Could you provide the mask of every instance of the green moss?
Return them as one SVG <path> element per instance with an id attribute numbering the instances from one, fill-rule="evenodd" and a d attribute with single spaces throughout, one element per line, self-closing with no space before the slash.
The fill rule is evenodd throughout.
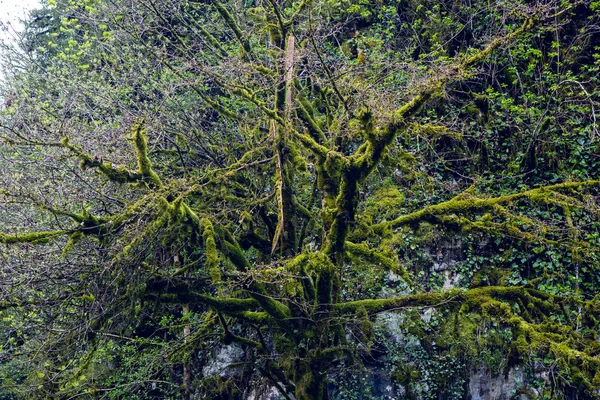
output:
<path id="1" fill-rule="evenodd" d="M 63 250 L 62 256 L 65 257 L 83 237 L 84 236 L 82 232 L 78 231 L 73 233 L 69 236 L 69 239 Z"/>
<path id="2" fill-rule="evenodd" d="M 532 242 L 540 237 L 532 233 L 521 230 L 519 226 L 536 223 L 531 218 L 509 213 L 503 205 L 512 204 L 519 200 L 528 199 L 534 202 L 543 202 L 550 204 L 565 205 L 565 201 L 562 196 L 556 196 L 559 191 L 580 190 L 584 187 L 588 188 L 600 186 L 600 181 L 592 180 L 583 182 L 567 182 L 550 186 L 537 188 L 513 194 L 489 198 L 481 198 L 475 197 L 470 193 L 466 192 L 450 200 L 434 205 L 426 207 L 418 211 L 401 216 L 389 222 L 383 222 L 372 226 L 374 232 L 379 233 L 386 229 L 407 225 L 413 225 L 422 221 L 427 221 L 438 223 L 442 221 L 449 222 L 471 229 L 481 229 L 491 233 L 498 232 L 506 232 Z M 510 221 L 499 223 L 490 222 L 491 215 L 478 221 L 473 221 L 456 215 L 467 215 L 472 211 L 492 210 L 504 217 L 510 217 Z"/>
<path id="3" fill-rule="evenodd" d="M 130 171 L 123 167 L 113 167 L 110 162 L 104 162 L 101 160 L 86 153 L 78 146 L 71 144 L 68 138 L 64 138 L 60 143 L 62 147 L 68 149 L 80 159 L 80 166 L 82 169 L 95 168 L 108 179 L 114 182 L 123 183 L 128 183 L 139 182 L 143 177 L 141 174 L 135 171 Z"/>
<path id="4" fill-rule="evenodd" d="M 203 218 L 200 223 L 202 227 L 202 232 L 205 248 L 206 264 L 206 268 L 210 271 L 211 277 L 213 282 L 219 282 L 221 278 L 221 274 L 219 269 L 217 249 L 215 239 L 215 235 L 214 228 L 211 222 L 207 218 Z"/>
<path id="5" fill-rule="evenodd" d="M 333 305 L 334 310 L 342 314 L 356 314 L 359 309 L 364 309 L 370 315 L 393 309 L 408 307 L 412 307 L 435 306 L 449 299 L 454 298 L 458 300 L 464 295 L 460 290 L 452 290 L 442 293 L 426 293 L 411 295 L 399 298 L 385 299 L 376 299 L 362 300 L 340 303 Z"/>
<path id="6" fill-rule="evenodd" d="M 365 207 L 364 212 L 365 216 L 375 219 L 376 217 L 379 221 L 384 220 L 388 220 L 398 216 L 399 215 L 398 210 L 404 203 L 405 198 L 404 194 L 400 191 L 396 185 L 389 181 L 381 185 L 365 203 Z"/>
<path id="7" fill-rule="evenodd" d="M 252 311 L 259 307 L 259 303 L 254 299 L 223 298 L 219 298 L 203 294 L 197 294 L 198 298 L 204 303 L 212 307 L 218 311 L 226 313 Z"/>
<path id="8" fill-rule="evenodd" d="M 226 22 L 227 24 L 234 33 L 246 53 L 250 53 L 251 51 L 250 43 L 245 39 L 245 36 L 239 27 L 235 20 L 233 16 L 223 5 L 220 1 L 216 0 L 211 0 L 212 3 Z"/>
<path id="9" fill-rule="evenodd" d="M 137 158 L 139 173 L 153 186 L 161 188 L 163 184 L 157 174 L 153 171 L 151 162 L 148 156 L 148 150 L 146 132 L 143 126 L 144 125 L 144 121 L 132 126 L 132 134 L 131 138 L 133 141 L 137 154 Z"/>
<path id="10" fill-rule="evenodd" d="M 0 233 L 0 243 L 9 244 L 25 243 L 38 244 L 43 244 L 48 243 L 51 238 L 57 237 L 66 234 L 70 231 L 62 230 L 58 231 L 40 232 L 23 233 L 25 234 L 8 235 L 4 233 Z"/>
<path id="11" fill-rule="evenodd" d="M 418 134 L 432 139 L 436 139 L 440 137 L 445 136 L 450 137 L 456 139 L 461 139 L 463 135 L 459 132 L 455 132 L 450 130 L 445 126 L 437 126 L 429 124 L 411 124 L 411 128 Z"/>

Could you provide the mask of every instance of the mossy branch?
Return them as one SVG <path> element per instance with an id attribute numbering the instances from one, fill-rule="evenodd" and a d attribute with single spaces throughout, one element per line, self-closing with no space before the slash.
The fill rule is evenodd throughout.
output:
<path id="1" fill-rule="evenodd" d="M 148 150 L 146 132 L 144 128 L 144 122 L 142 121 L 132 127 L 132 135 L 131 137 L 134 143 L 137 154 L 137 159 L 139 172 L 153 187 L 162 188 L 162 183 L 159 177 L 153 170 L 151 161 L 148 156 Z"/>
<path id="2" fill-rule="evenodd" d="M 224 6 L 220 1 L 216 0 L 211 0 L 211 2 L 226 22 L 229 27 L 233 32 L 239 42 L 242 46 L 246 53 L 251 53 L 251 47 L 249 42 L 232 15 Z M 197 3 L 196 1 L 191 3 Z"/>
<path id="3" fill-rule="evenodd" d="M 21 234 L 9 235 L 4 233 L 0 233 L 0 243 L 7 244 L 7 245 L 14 244 L 30 243 L 31 244 L 44 244 L 48 243 L 50 239 L 55 238 L 59 236 L 71 233 L 73 231 L 67 230 L 59 230 L 55 231 L 33 232 Z"/>
<path id="4" fill-rule="evenodd" d="M 206 268 L 210 273 L 213 283 L 219 282 L 221 278 L 218 263 L 218 259 L 217 248 L 215 240 L 215 233 L 214 228 L 212 224 L 209 219 L 203 218 L 200 222 L 202 229 L 202 233 L 204 242 L 205 250 L 206 264 Z"/>
<path id="5" fill-rule="evenodd" d="M 81 168 L 95 168 L 107 178 L 111 181 L 119 183 L 131 183 L 140 182 L 144 177 L 137 171 L 131 171 L 123 167 L 113 167 L 112 163 L 103 161 L 97 157 L 93 157 L 84 151 L 78 146 L 71 144 L 68 138 L 66 138 L 61 141 L 61 146 L 69 150 L 81 160 Z"/>
<path id="6" fill-rule="evenodd" d="M 313 1 L 311 0 L 302 0 L 300 4 L 296 7 L 296 9 L 293 13 L 289 18 L 285 20 L 284 24 L 286 27 L 291 25 L 295 22 L 297 18 L 307 7 L 311 6 Z"/>
<path id="7" fill-rule="evenodd" d="M 323 131 L 316 121 L 311 116 L 307 109 L 308 104 L 307 104 L 306 100 L 301 97 L 299 99 L 299 103 L 296 109 L 296 115 L 303 121 L 308 125 L 308 131 L 315 140 L 324 143 L 326 139 L 326 137 Z"/>
<path id="8" fill-rule="evenodd" d="M 532 289 L 521 287 L 487 286 L 463 291 L 456 289 L 438 293 L 421 293 L 397 298 L 361 300 L 335 304 L 332 308 L 341 315 L 354 315 L 365 310 L 370 315 L 397 309 L 428 307 L 438 307 L 449 303 L 476 306 L 482 304 L 482 299 L 495 298 L 509 301 L 513 301 L 519 298 L 525 298 L 527 303 L 533 302 L 543 310 L 549 312 L 558 308 L 553 297 L 545 293 Z"/>
<path id="9" fill-rule="evenodd" d="M 424 221 L 430 221 L 435 222 L 439 217 L 454 214 L 463 214 L 473 211 L 491 210 L 495 207 L 510 204 L 522 199 L 527 199 L 533 202 L 542 202 L 548 204 L 554 204 L 561 205 L 566 200 L 560 195 L 555 201 L 552 196 L 558 191 L 571 190 L 580 190 L 584 188 L 600 187 L 600 181 L 594 180 L 581 182 L 566 182 L 554 185 L 546 186 L 508 195 L 489 198 L 481 198 L 475 197 L 470 193 L 462 193 L 450 200 L 438 204 L 425 207 L 418 211 L 401 216 L 393 220 L 373 225 L 372 228 L 375 233 L 381 233 L 386 230 L 397 228 L 401 226 L 414 224 Z"/>
<path id="10" fill-rule="evenodd" d="M 270 296 L 262 283 L 253 280 L 249 285 L 248 293 L 252 298 L 256 300 L 265 311 L 272 316 L 280 327 L 289 332 L 289 319 L 291 315 L 290 309 L 286 305 Z M 236 267 L 241 272 L 251 271 L 252 267 L 239 245 L 228 231 L 222 228 L 217 230 L 226 238 L 220 241 L 220 249 Z"/>
<path id="11" fill-rule="evenodd" d="M 78 146 L 71 144 L 69 138 L 64 138 L 60 143 L 61 147 L 68 149 L 80 159 L 82 168 L 95 168 L 111 181 L 121 183 L 127 183 L 146 182 L 153 187 L 162 187 L 162 183 L 159 177 L 152 169 L 152 164 L 148 156 L 147 138 L 143 126 L 143 122 L 135 125 L 132 129 L 132 138 L 137 155 L 138 171 L 132 171 L 122 167 L 114 168 L 111 162 L 105 162 L 97 157 L 93 157 Z"/>
<path id="12" fill-rule="evenodd" d="M 269 0 L 272 6 L 274 14 L 275 14 L 277 21 L 279 32 L 278 31 L 276 35 L 274 35 L 282 39 L 285 38 L 287 30 L 287 26 L 285 23 L 281 10 L 279 6 L 275 0 Z"/>
<path id="13" fill-rule="evenodd" d="M 201 34 L 205 37 L 212 46 L 218 50 L 218 54 L 222 57 L 228 56 L 227 55 L 227 53 L 223 47 L 222 47 L 220 42 L 201 24 L 196 24 L 196 27 L 200 30 Z M 196 19 L 192 19 L 193 22 Z"/>
<path id="14" fill-rule="evenodd" d="M 440 137 L 449 137 L 457 140 L 462 138 L 462 133 L 460 132 L 451 131 L 448 127 L 441 125 L 411 123 L 410 125 L 409 125 L 413 132 L 423 137 L 432 139 L 436 139 Z"/>
<path id="15" fill-rule="evenodd" d="M 221 298 L 212 296 L 190 290 L 188 286 L 184 282 L 180 284 L 173 282 L 153 281 L 148 284 L 146 290 L 146 296 L 151 298 L 158 297 L 163 301 L 181 304 L 203 304 L 212 308 L 220 313 L 235 317 L 242 318 L 251 322 L 261 324 L 270 321 L 270 315 L 265 312 L 255 311 L 261 306 L 255 299 Z"/>
<path id="16" fill-rule="evenodd" d="M 295 136 L 305 148 L 314 154 L 321 162 L 325 161 L 329 154 L 333 157 L 335 157 L 340 160 L 344 160 L 344 156 L 340 153 L 338 153 L 319 143 L 309 135 L 294 131 Z M 347 164 L 347 161 L 344 163 Z"/>

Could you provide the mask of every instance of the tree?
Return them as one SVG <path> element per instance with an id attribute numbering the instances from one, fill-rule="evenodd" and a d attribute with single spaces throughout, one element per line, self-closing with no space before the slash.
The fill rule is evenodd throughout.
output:
<path id="1" fill-rule="evenodd" d="M 375 339 L 374 321 L 381 313 L 401 310 L 403 329 L 428 344 L 427 351 L 440 357 L 475 359 L 491 348 L 504 369 L 543 360 L 559 377 L 547 383 L 549 395 L 594 398 L 600 385 L 597 333 L 598 236 L 597 99 L 597 6 L 594 2 L 535 4 L 434 2 L 258 1 L 140 1 L 49 1 L 44 13 L 60 16 L 46 32 L 32 30 L 23 59 L 10 65 L 11 80 L 4 89 L 16 98 L 3 114 L 3 250 L 1 307 L 7 330 L 4 369 L 13 375 L 3 383 L 15 396 L 38 397 L 191 398 L 194 391 L 212 398 L 240 398 L 251 380 L 263 376 L 287 399 L 326 399 L 333 370 L 363 363 L 385 350 Z M 422 261 L 427 243 L 444 237 L 440 232 L 477 242 L 491 241 L 481 252 L 471 246 L 460 287 L 446 288 Z M 193 352 L 216 341 L 239 344 L 245 351 L 245 365 L 238 380 L 200 376 Z M 419 369 L 402 358 L 394 377 L 411 391 Z M 449 382 L 434 381 L 434 398 L 451 398 Z M 422 308 L 435 309 L 437 327 L 428 326 L 417 315 Z M 397 288 L 382 292 L 382 280 L 391 272 L 399 276 Z"/>

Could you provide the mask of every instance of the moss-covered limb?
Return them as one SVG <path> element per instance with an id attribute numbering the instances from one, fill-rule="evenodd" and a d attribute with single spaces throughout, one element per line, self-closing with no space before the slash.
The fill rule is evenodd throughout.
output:
<path id="1" fill-rule="evenodd" d="M 314 253 L 303 253 L 297 256 L 286 263 L 283 268 L 288 272 L 296 276 L 298 276 L 303 288 L 303 295 L 309 304 L 314 304 L 317 299 L 317 287 L 313 278 L 318 278 L 318 271 L 325 265 L 328 269 L 331 262 L 324 253 L 318 252 Z"/>
<path id="2" fill-rule="evenodd" d="M 332 263 L 328 260 L 322 265 L 320 265 L 318 271 L 317 269 L 316 288 L 317 302 L 321 312 L 330 308 L 330 306 L 334 301 L 333 295 L 334 281 L 336 278 L 336 269 Z"/>
<path id="3" fill-rule="evenodd" d="M 311 220 L 315 218 L 315 216 L 307 207 L 303 205 L 298 202 L 296 202 L 297 211 L 300 216 L 307 220 Z"/>
<path id="4" fill-rule="evenodd" d="M 249 295 L 259 303 L 262 308 L 276 320 L 277 324 L 281 326 L 284 330 L 289 330 L 289 319 L 291 315 L 290 309 L 286 305 L 270 296 L 262 283 L 253 280 L 249 286 Z M 225 229 L 216 228 L 224 239 L 220 241 L 220 249 L 228 258 L 240 272 L 245 272 L 250 271 L 252 267 L 239 245 L 233 238 L 231 234 Z"/>
<path id="5" fill-rule="evenodd" d="M 246 38 L 246 35 L 244 35 L 232 14 L 228 11 L 220 1 L 216 0 L 211 0 L 211 2 L 225 21 L 234 34 L 237 39 L 242 46 L 246 53 L 251 53 L 251 47 L 249 42 Z M 190 3 L 200 3 L 202 2 L 196 1 L 191 1 Z"/>
<path id="6" fill-rule="evenodd" d="M 251 346 L 263 351 L 264 351 L 262 343 L 253 340 L 237 335 L 233 334 L 230 330 L 227 323 L 221 313 L 218 313 L 218 318 L 223 328 L 224 333 L 224 337 L 223 337 L 225 344 L 229 344 L 233 342 L 237 342 L 242 344 Z"/>
<path id="7" fill-rule="evenodd" d="M 220 281 L 220 272 L 218 262 L 217 246 L 216 245 L 214 228 L 212 224 L 209 219 L 203 218 L 200 222 L 202 228 L 202 232 L 205 249 L 206 265 L 206 269 L 210 272 L 213 282 L 217 282 Z"/>
<path id="8" fill-rule="evenodd" d="M 252 283 L 249 291 L 249 295 L 258 302 L 263 309 L 272 317 L 281 328 L 289 332 L 290 332 L 290 328 L 289 321 L 291 317 L 291 312 L 289 308 L 281 302 L 266 294 L 260 294 L 266 292 L 265 287 L 261 284 L 255 282 Z"/>
<path id="9" fill-rule="evenodd" d="M 214 37 L 201 23 L 196 23 L 196 18 L 190 18 L 190 20 L 194 22 L 195 27 L 198 28 L 203 37 L 207 39 L 207 40 L 214 48 L 218 50 L 217 53 L 222 57 L 227 56 L 227 51 L 222 47 L 221 42 Z"/>
<path id="10" fill-rule="evenodd" d="M 231 331 L 227 331 L 226 335 L 224 339 L 225 343 L 229 343 L 236 342 L 241 344 L 244 345 L 250 346 L 260 350 L 263 348 L 262 344 L 254 340 L 238 335 L 231 333 Z"/>
<path id="11" fill-rule="evenodd" d="M 421 124 L 413 122 L 409 124 L 410 129 L 417 134 L 426 138 L 435 139 L 440 137 L 445 136 L 456 139 L 462 139 L 462 133 L 460 132 L 451 131 L 447 126 L 441 125 Z"/>
<path id="12" fill-rule="evenodd" d="M 275 322 L 271 316 L 266 312 L 256 311 L 238 310 L 237 307 L 229 302 L 230 299 L 226 300 L 226 303 L 216 302 L 214 298 L 210 299 L 205 296 L 197 297 L 198 302 L 208 305 L 214 309 L 232 317 L 242 319 L 253 324 L 261 325 L 273 323 Z"/>
<path id="13" fill-rule="evenodd" d="M 315 139 L 308 135 L 297 131 L 293 131 L 294 136 L 303 146 L 317 157 L 320 163 L 325 163 L 327 159 L 333 165 L 345 166 L 346 167 L 350 164 L 344 155 L 328 148 L 328 147 L 318 143 Z"/>
<path id="14" fill-rule="evenodd" d="M 341 315 L 351 315 L 356 314 L 364 309 L 370 315 L 392 310 L 396 309 L 416 307 L 434 307 L 439 306 L 450 301 L 460 301 L 463 292 L 456 289 L 441 293 L 427 293 L 411 295 L 399 298 L 363 300 L 348 302 L 342 302 L 333 305 L 333 309 Z"/>
<path id="15" fill-rule="evenodd" d="M 346 250 L 353 255 L 365 258 L 368 261 L 380 264 L 389 270 L 399 274 L 406 283 L 411 286 L 413 285 L 412 279 L 410 277 L 407 270 L 401 265 L 400 265 L 398 260 L 387 257 L 379 250 L 370 248 L 367 244 L 357 244 L 347 241 L 346 242 Z"/>
<path id="16" fill-rule="evenodd" d="M 246 272 L 252 269 L 251 265 L 243 253 L 242 249 L 238 245 L 231 242 L 227 240 L 223 240 L 220 246 L 222 251 L 237 269 L 241 272 Z"/>
<path id="17" fill-rule="evenodd" d="M 574 367 L 579 368 L 582 364 L 592 366 L 592 377 L 600 366 L 600 344 L 592 337 L 586 337 L 580 333 L 576 327 L 553 322 L 547 315 L 555 315 L 565 299 L 553 299 L 550 295 L 518 287 L 508 288 L 493 287 L 495 288 L 481 288 L 473 293 L 465 292 L 463 304 L 456 315 L 461 330 L 455 332 L 463 337 L 467 334 L 474 334 L 480 325 L 482 316 L 485 320 L 493 321 L 511 329 L 513 336 L 512 347 L 520 359 L 527 359 L 534 353 L 541 351 L 549 353 L 566 368 Z M 539 314 L 533 317 L 529 311 Z"/>
<path id="18" fill-rule="evenodd" d="M 482 61 L 487 57 L 495 50 L 512 42 L 518 36 L 531 29 L 534 25 L 534 19 L 528 17 L 524 22 L 520 28 L 513 32 L 493 40 L 483 49 L 476 53 L 464 59 L 458 66 L 464 69 L 472 67 Z"/>
<path id="19" fill-rule="evenodd" d="M 221 86 L 228 89 L 234 94 L 253 103 L 255 105 L 268 117 L 276 121 L 279 125 L 283 126 L 287 125 L 286 124 L 285 120 L 281 117 L 277 111 L 272 109 L 268 107 L 266 103 L 260 100 L 258 95 L 254 92 L 247 88 L 236 86 L 230 83 L 226 82 L 220 82 Z"/>
<path id="20" fill-rule="evenodd" d="M 550 324 L 539 324 L 529 323 L 515 314 L 504 322 L 512 326 L 514 339 L 512 344 L 521 359 L 527 359 L 530 355 L 532 350 L 548 352 L 558 365 L 565 370 L 575 369 L 585 374 L 581 376 L 588 381 L 588 390 L 592 387 L 591 382 L 600 370 L 599 345 L 594 339 L 583 337 L 576 332 L 562 325 Z"/>
<path id="21" fill-rule="evenodd" d="M 221 105 L 218 101 L 214 100 L 202 93 L 201 98 L 204 103 L 215 111 L 222 116 L 225 117 L 236 120 L 241 120 L 243 116 Z"/>
<path id="22" fill-rule="evenodd" d="M 553 203 L 552 196 L 554 192 L 566 190 L 580 190 L 584 188 L 600 187 L 600 181 L 594 180 L 581 182 L 566 182 L 554 185 L 546 186 L 533 189 L 513 194 L 487 198 L 481 198 L 475 197 L 470 194 L 461 194 L 450 200 L 438 204 L 425 207 L 418 211 L 398 217 L 394 220 L 373 225 L 372 228 L 375 233 L 380 233 L 388 229 L 416 223 L 422 221 L 429 220 L 433 217 L 452 214 L 462 214 L 471 211 L 479 211 L 492 208 L 498 205 L 506 205 L 521 199 L 528 199 L 533 202 L 548 202 Z"/>
<path id="23" fill-rule="evenodd" d="M 71 252 L 75 245 L 82 239 L 84 235 L 80 230 L 69 235 L 69 239 L 68 239 L 67 243 L 63 249 L 62 255 L 63 259 L 69 252 Z"/>
<path id="24" fill-rule="evenodd" d="M 107 178 L 111 181 L 119 183 L 133 183 L 142 181 L 143 177 L 142 174 L 137 171 L 131 171 L 123 167 L 113 167 L 111 163 L 102 161 L 95 157 L 93 157 L 86 153 L 78 146 L 71 144 L 68 138 L 64 138 L 60 145 L 72 152 L 75 156 L 81 160 L 81 166 L 84 168 L 95 168 Z"/>
<path id="25" fill-rule="evenodd" d="M 22 234 L 9 235 L 4 233 L 0 233 L 0 243 L 7 244 L 19 244 L 23 243 L 38 244 L 43 244 L 48 243 L 50 239 L 60 236 L 72 233 L 72 230 L 59 230 L 55 231 L 35 232 L 24 233 Z"/>
<path id="26" fill-rule="evenodd" d="M 374 140 L 375 133 L 373 117 L 370 112 L 362 112 L 359 117 L 364 133 L 367 138 L 366 145 L 349 158 L 342 158 L 348 163 L 339 165 L 341 172 L 341 181 L 335 203 L 335 207 L 332 211 L 333 219 L 327 237 L 327 244 L 326 249 L 332 258 L 339 262 L 343 259 L 345 242 L 351 226 L 354 222 L 356 210 L 358 203 L 358 187 L 377 165 L 383 154 L 388 143 Z M 395 125 L 389 125 L 384 129 L 400 129 Z"/>
<path id="27" fill-rule="evenodd" d="M 133 140 L 137 155 L 137 159 L 139 172 L 152 186 L 159 188 L 163 187 L 162 182 L 158 176 L 153 170 L 151 161 L 148 156 L 148 149 L 146 133 L 144 126 L 144 122 L 143 121 L 136 124 L 132 127 L 132 134 L 131 139 Z"/>
<path id="28" fill-rule="evenodd" d="M 97 217 L 92 214 L 85 208 L 83 209 L 82 213 L 75 213 L 62 210 L 56 208 L 51 206 L 47 205 L 40 204 L 40 207 L 50 212 L 55 215 L 60 216 L 65 216 L 71 218 L 75 222 L 87 227 L 97 226 L 106 223 L 110 220 L 106 218 Z"/>
<path id="29" fill-rule="evenodd" d="M 334 158 L 340 160 L 337 162 L 347 164 L 347 162 L 343 161 L 345 158 L 342 154 L 334 151 L 325 146 L 320 144 L 314 139 L 310 136 L 306 134 L 300 133 L 294 130 L 294 135 L 304 147 L 316 156 L 320 160 L 324 161 L 327 157 Z"/>
<path id="30" fill-rule="evenodd" d="M 285 20 L 284 24 L 286 27 L 291 25 L 295 22 L 298 17 L 306 8 L 311 6 L 313 2 L 313 0 L 302 0 L 296 7 L 296 8 L 290 17 Z"/>
<path id="31" fill-rule="evenodd" d="M 319 143 L 325 143 L 326 137 L 323 131 L 319 125 L 312 117 L 308 110 L 310 106 L 306 100 L 302 97 L 299 98 L 299 103 L 296 109 L 296 114 L 302 121 L 306 123 L 308 127 L 308 131 L 312 138 Z"/>
<path id="32" fill-rule="evenodd" d="M 354 175 L 355 171 L 351 170 L 345 173 L 340 186 L 339 193 L 336 199 L 334 218 L 327 236 L 327 243 L 325 251 L 333 261 L 339 265 L 343 262 L 346 238 L 350 229 L 350 225 L 354 222 L 356 209 L 358 202 L 358 182 Z"/>
<path id="33" fill-rule="evenodd" d="M 269 0 L 274 14 L 277 21 L 277 27 L 273 26 L 275 24 L 270 24 L 271 32 L 271 40 L 273 44 L 278 45 L 279 48 L 282 48 L 281 44 L 285 39 L 288 28 L 284 21 L 284 17 L 281 10 L 279 6 L 275 0 Z M 275 28 L 278 31 L 274 32 Z"/>
<path id="34" fill-rule="evenodd" d="M 240 312 L 236 312 L 232 315 L 248 321 L 252 321 L 258 325 L 263 324 L 271 324 L 274 322 L 272 318 L 269 314 L 265 312 L 253 311 L 242 311 Z"/>
<path id="35" fill-rule="evenodd" d="M 459 217 L 455 215 L 438 217 L 436 223 L 440 224 L 453 226 L 465 232 L 474 231 L 481 231 L 493 235 L 505 234 L 508 237 L 521 240 L 528 243 L 537 243 L 539 242 L 554 245 L 571 245 L 589 247 L 589 244 L 581 241 L 575 242 L 570 240 L 563 242 L 546 238 L 542 233 L 534 233 L 522 230 L 519 225 L 510 220 L 505 222 L 497 223 L 486 219 L 482 220 L 474 221 L 464 217 Z M 432 218 L 430 222 L 434 221 Z"/>
<path id="36" fill-rule="evenodd" d="M 80 159 L 82 168 L 95 168 L 110 180 L 119 183 L 132 183 L 144 181 L 148 182 L 152 187 L 162 188 L 162 183 L 157 174 L 153 171 L 151 162 L 148 156 L 148 149 L 146 135 L 143 126 L 143 122 L 132 126 L 132 134 L 131 138 L 133 141 L 137 156 L 138 171 L 132 171 L 122 167 L 114 168 L 110 162 L 105 162 L 97 158 L 90 155 L 78 146 L 71 144 L 68 138 L 64 138 L 61 142 L 61 146 L 67 149 Z"/>
<path id="37" fill-rule="evenodd" d="M 241 318 L 256 324 L 263 324 L 271 321 L 271 317 L 267 312 L 255 311 L 261 307 L 258 301 L 251 298 L 245 299 L 216 297 L 194 291 L 186 281 L 168 281 L 154 280 L 147 285 L 146 290 L 146 298 L 159 298 L 161 301 L 180 304 L 203 304 L 210 307 L 218 312 L 234 317 Z"/>
<path id="38" fill-rule="evenodd" d="M 550 301 L 550 297 L 541 296 L 540 292 L 523 287 L 488 286 L 463 291 L 455 289 L 439 293 L 424 293 L 389 299 L 381 299 L 363 300 L 334 304 L 333 309 L 343 315 L 351 315 L 363 312 L 363 308 L 370 315 L 395 309 L 422 307 L 435 307 L 450 303 L 454 303 L 465 304 L 469 307 L 478 307 L 482 304 L 482 300 L 493 299 L 500 299 L 508 302 L 512 302 L 519 298 L 523 298 L 527 304 L 532 302 L 537 306 L 544 307 L 545 312 L 556 311 L 558 306 Z"/>

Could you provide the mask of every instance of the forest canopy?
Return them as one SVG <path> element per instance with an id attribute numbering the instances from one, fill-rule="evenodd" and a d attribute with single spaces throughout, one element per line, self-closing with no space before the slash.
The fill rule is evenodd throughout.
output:
<path id="1" fill-rule="evenodd" d="M 520 376 L 511 398 L 544 399 L 600 399 L 600 136 L 598 123 L 600 52 L 600 3 L 596 1 L 330 0 L 49 0 L 31 14 L 18 44 L 3 48 L 0 131 L 0 399 L 384 399 L 369 379 L 376 373 L 388 382 L 388 395 L 409 399 L 473 399 L 473 376 L 482 370 L 491 377 Z"/>

